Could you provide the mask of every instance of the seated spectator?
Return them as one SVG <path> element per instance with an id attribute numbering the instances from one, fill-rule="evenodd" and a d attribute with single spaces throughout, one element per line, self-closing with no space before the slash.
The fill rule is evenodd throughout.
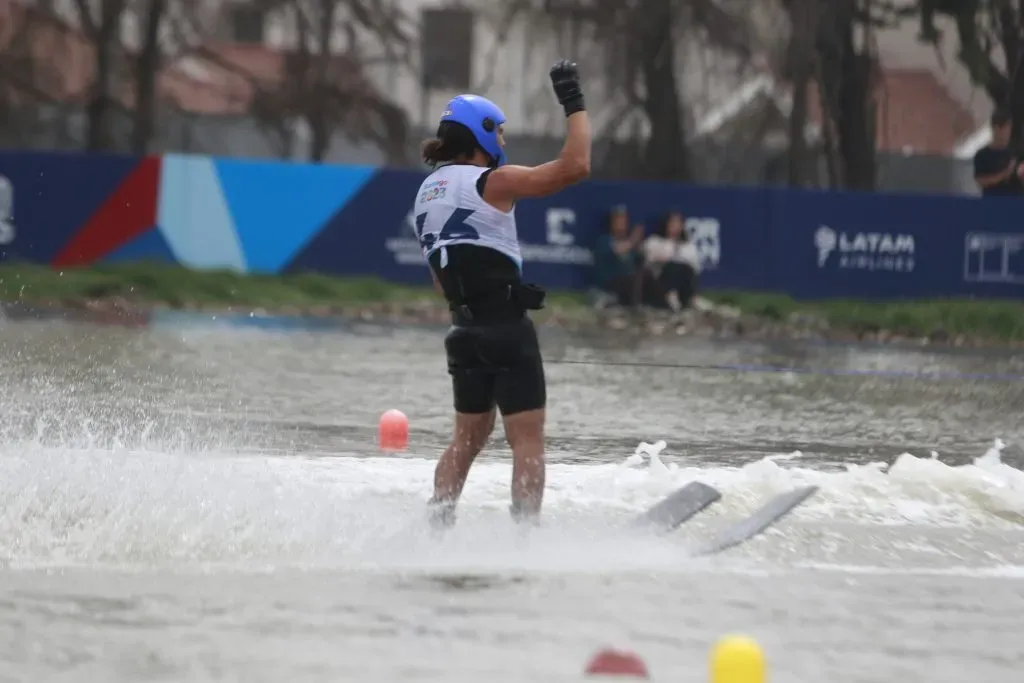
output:
<path id="1" fill-rule="evenodd" d="M 690 305 L 695 294 L 700 267 L 699 255 L 686 229 L 683 215 L 677 211 L 672 211 L 666 216 L 659 234 L 652 235 L 645 240 L 643 247 L 646 265 L 656 279 L 665 294 L 665 299 L 671 309 L 677 312 Z"/>
<path id="2" fill-rule="evenodd" d="M 630 232 L 627 212 L 625 206 L 616 206 L 610 214 L 608 233 L 600 237 L 594 251 L 596 281 L 599 289 L 613 296 L 618 305 L 635 307 L 643 303 L 664 306 L 664 298 L 651 272 L 643 266 L 643 256 L 641 248 L 644 233 L 642 225 L 636 225 Z"/>

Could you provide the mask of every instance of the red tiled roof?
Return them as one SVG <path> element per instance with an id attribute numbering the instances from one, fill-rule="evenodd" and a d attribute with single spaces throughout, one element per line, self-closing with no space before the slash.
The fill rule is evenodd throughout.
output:
<path id="1" fill-rule="evenodd" d="M 12 101 L 25 97 L 23 88 L 29 87 L 48 99 L 64 102 L 80 100 L 88 89 L 91 79 L 93 55 L 91 45 L 80 32 L 71 28 L 53 17 L 11 0 L 0 0 L 0 88 L 4 88 Z"/>
<path id="2" fill-rule="evenodd" d="M 877 116 L 876 143 L 879 151 L 901 153 L 906 150 L 914 154 L 949 155 L 963 138 L 976 130 L 979 125 L 963 105 L 957 102 L 929 69 L 882 68 L 877 89 Z M 809 91 L 811 119 L 821 126 L 822 118 L 817 89 L 813 87 Z"/>
<path id="3" fill-rule="evenodd" d="M 94 77 L 95 59 L 92 45 L 82 32 L 51 15 L 23 5 L 15 0 L 0 0 L 0 87 L 11 101 L 30 100 L 39 95 L 54 101 L 80 103 L 86 100 Z M 265 46 L 228 43 L 209 43 L 163 68 L 157 79 L 158 98 L 188 112 L 200 114 L 240 114 L 248 111 L 259 89 L 273 91 L 287 85 L 299 70 L 300 58 L 294 53 Z M 362 76 L 356 64 L 344 56 L 331 56 L 326 75 L 332 83 L 348 90 L 373 94 L 374 88 Z M 134 99 L 133 82 L 123 75 L 114 88 L 123 106 L 131 107 Z M 136 55 L 126 51 L 125 58 L 132 61 Z"/>
<path id="4" fill-rule="evenodd" d="M 297 53 L 277 50 L 265 46 L 225 43 L 206 44 L 194 57 L 185 58 L 191 63 L 180 60 L 162 71 L 160 79 L 161 95 L 185 111 L 203 114 L 238 114 L 247 112 L 258 90 L 273 92 L 297 83 L 302 67 L 302 56 Z M 349 92 L 375 93 L 374 87 L 363 77 L 357 64 L 345 56 L 332 56 L 327 64 L 326 75 L 329 82 Z"/>

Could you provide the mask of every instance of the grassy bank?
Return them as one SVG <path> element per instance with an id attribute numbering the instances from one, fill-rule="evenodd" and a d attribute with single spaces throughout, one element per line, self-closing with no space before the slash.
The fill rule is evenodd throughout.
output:
<path id="1" fill-rule="evenodd" d="M 87 300 L 122 297 L 132 302 L 147 304 L 162 304 L 175 308 L 190 306 L 205 307 L 247 306 L 274 309 L 297 307 L 304 309 L 322 305 L 343 306 L 390 301 L 410 301 L 431 294 L 427 289 L 400 286 L 369 278 L 340 279 L 314 274 L 274 275 L 243 275 L 227 271 L 194 271 L 165 265 L 137 264 L 56 270 L 33 265 L 20 264 L 15 266 L 0 266 L 0 300 L 11 301 L 18 300 L 34 304 L 78 304 Z"/>
<path id="2" fill-rule="evenodd" d="M 312 273 L 275 275 L 244 275 L 228 271 L 194 271 L 174 266 L 135 263 L 130 264 L 56 270 L 31 264 L 0 265 L 0 301 L 46 306 L 80 306 L 90 301 L 118 298 L 136 305 L 161 305 L 173 308 L 258 308 L 276 312 L 342 312 L 380 305 L 440 305 L 441 301 L 427 279 L 423 286 L 404 286 L 369 277 L 340 278 Z M 553 307 L 585 312 L 586 302 L 582 295 L 555 293 L 549 298 Z"/>
<path id="3" fill-rule="evenodd" d="M 374 278 L 339 278 L 316 274 L 304 274 L 249 276 L 226 271 L 198 272 L 163 265 L 139 264 L 56 270 L 32 265 L 0 265 L 0 300 L 47 306 L 83 306 L 89 301 L 119 299 L 137 306 L 162 305 L 174 308 L 259 308 L 274 312 L 344 313 L 385 305 L 439 306 L 441 301 L 426 281 L 422 287 L 397 286 Z M 870 331 L 886 330 L 902 336 L 962 335 L 1002 342 L 1024 342 L 1024 303 L 1008 301 L 944 300 L 878 303 L 846 300 L 799 302 L 784 296 L 736 292 L 705 293 L 709 300 L 738 308 L 743 314 L 767 321 L 782 322 L 812 319 L 835 329 Z M 579 319 L 592 317 L 584 295 L 558 292 L 549 294 L 549 309 L 544 315 L 562 315 Z"/>
<path id="4" fill-rule="evenodd" d="M 797 301 L 785 296 L 769 294 L 720 292 L 709 296 L 713 301 L 737 307 L 746 314 L 773 320 L 786 320 L 801 316 L 813 316 L 826 322 L 831 328 L 873 332 L 884 330 L 904 336 L 964 335 L 1004 342 L 1024 342 L 1024 302 L 1005 300 L 948 299 L 915 301 L 871 302 L 842 299 L 809 302 Z"/>

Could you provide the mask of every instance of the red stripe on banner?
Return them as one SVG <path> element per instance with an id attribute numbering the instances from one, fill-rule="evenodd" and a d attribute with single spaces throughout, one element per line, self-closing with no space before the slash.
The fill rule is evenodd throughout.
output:
<path id="1" fill-rule="evenodd" d="M 160 156 L 148 156 L 143 158 L 133 170 L 100 206 L 83 227 L 77 232 L 52 261 L 53 267 L 90 265 L 156 225 L 161 164 Z"/>

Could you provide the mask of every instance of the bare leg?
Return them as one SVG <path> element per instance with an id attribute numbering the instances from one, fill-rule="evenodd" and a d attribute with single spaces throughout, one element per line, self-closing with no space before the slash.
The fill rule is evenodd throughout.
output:
<path id="1" fill-rule="evenodd" d="M 666 299 L 672 311 L 677 313 L 682 310 L 682 304 L 680 300 L 678 292 L 675 290 L 671 290 L 666 294 Z"/>
<path id="2" fill-rule="evenodd" d="M 546 470 L 544 451 L 544 436 L 545 410 L 541 408 L 503 417 L 507 439 L 513 451 L 513 467 L 511 487 L 512 506 L 511 511 L 514 518 L 534 520 L 539 516 L 542 504 L 545 484 Z"/>
<path id="3" fill-rule="evenodd" d="M 435 469 L 434 484 L 434 494 L 430 501 L 432 511 L 432 521 L 446 526 L 454 523 L 454 511 L 465 484 L 471 465 L 483 447 L 494 428 L 495 420 L 495 412 L 492 408 L 491 412 L 476 414 L 456 413 L 454 433 L 452 441 L 439 460 Z"/>

